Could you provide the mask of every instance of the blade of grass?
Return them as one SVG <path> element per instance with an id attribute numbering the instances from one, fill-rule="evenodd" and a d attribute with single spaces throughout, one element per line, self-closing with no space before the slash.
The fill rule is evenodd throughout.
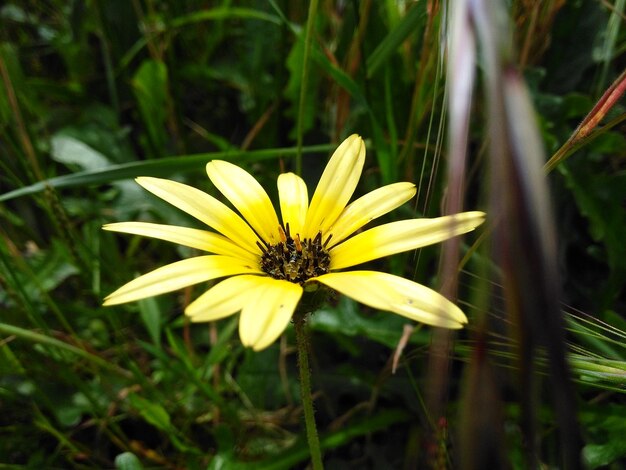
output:
<path id="1" fill-rule="evenodd" d="M 237 18 L 242 19 L 251 19 L 265 21 L 278 25 L 282 23 L 279 17 L 254 9 L 227 6 L 223 7 L 197 11 L 184 16 L 180 16 L 171 20 L 168 26 L 175 28 L 183 27 L 206 21 L 220 20 Z"/>
<path id="2" fill-rule="evenodd" d="M 35 344 L 41 344 L 59 349 L 71 353 L 92 363 L 103 369 L 108 370 L 126 378 L 132 378 L 132 374 L 128 371 L 98 356 L 78 347 L 52 337 L 2 322 L 0 322 L 0 332 L 9 335 L 13 335 L 20 338 Z"/>
<path id="3" fill-rule="evenodd" d="M 372 78 L 381 67 L 390 60 L 400 46 L 409 36 L 417 31 L 421 31 L 427 16 L 426 9 L 415 3 L 395 26 L 391 29 L 387 35 L 378 45 L 366 60 L 367 68 L 367 79 Z"/>
<path id="4" fill-rule="evenodd" d="M 142 176 L 166 176 L 188 172 L 202 170 L 208 161 L 215 159 L 248 163 L 276 159 L 283 157 L 294 157 L 297 153 L 297 148 L 275 148 L 261 150 L 216 152 L 177 156 L 148 161 L 134 162 L 110 166 L 103 170 L 77 172 L 72 174 L 52 178 L 0 195 L 0 202 L 43 191 L 47 187 L 57 188 L 109 183 L 114 181 Z M 313 153 L 328 152 L 334 149 L 334 145 L 327 144 L 302 147 L 302 153 Z"/>
<path id="5" fill-rule="evenodd" d="M 566 358 L 564 326 L 559 300 L 560 286 L 555 233 L 547 184 L 541 169 L 544 159 L 543 147 L 529 93 L 521 76 L 512 60 L 510 29 L 505 29 L 501 19 L 505 13 L 487 1 L 476 1 L 470 6 L 477 37 L 482 50 L 485 66 L 491 169 L 490 208 L 492 220 L 496 221 L 494 232 L 494 254 L 501 268 L 508 316 L 512 323 L 512 332 L 519 356 L 520 401 L 522 405 L 522 428 L 528 445 L 525 451 L 527 464 L 534 467 L 538 464 L 538 449 L 536 444 L 538 396 L 533 368 L 537 345 L 545 347 L 548 354 L 553 401 L 560 431 L 562 464 L 567 468 L 579 468 L 581 443 L 575 411 L 576 401 Z"/>

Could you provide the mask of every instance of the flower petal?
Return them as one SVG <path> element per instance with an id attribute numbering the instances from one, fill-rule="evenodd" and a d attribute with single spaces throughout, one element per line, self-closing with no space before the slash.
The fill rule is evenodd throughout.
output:
<path id="1" fill-rule="evenodd" d="M 196 218 L 232 240 L 237 244 L 249 251 L 260 255 L 262 252 L 256 244 L 258 237 L 246 222 L 228 207 L 208 194 L 193 187 L 171 180 L 149 177 L 139 177 L 135 181 L 147 190 L 171 204 Z"/>
<path id="2" fill-rule="evenodd" d="M 280 174 L 277 181 L 283 226 L 289 225 L 290 235 L 298 234 L 303 238 L 303 230 L 306 218 L 308 206 L 308 191 L 305 182 L 299 177 L 293 173 Z"/>
<path id="3" fill-rule="evenodd" d="M 155 238 L 175 243 L 216 254 L 230 256 L 243 259 L 253 263 L 258 261 L 258 255 L 251 253 L 237 245 L 229 239 L 216 233 L 192 228 L 158 224 L 141 222 L 123 222 L 119 223 L 106 224 L 102 228 L 105 230 L 144 236 Z"/>
<path id="4" fill-rule="evenodd" d="M 240 259 L 221 255 L 208 255 L 185 259 L 159 268 L 141 276 L 127 283 L 106 297 L 103 306 L 115 305 L 169 292 L 208 280 L 238 274 L 261 273 L 259 266 Z"/>
<path id="5" fill-rule="evenodd" d="M 330 269 L 335 270 L 360 264 L 375 259 L 393 254 L 415 249 L 445 240 L 472 230 L 483 222 L 485 217 L 485 213 L 476 211 L 429 219 L 425 218 L 397 221 L 372 228 L 356 235 L 331 249 L 330 254 L 331 261 Z"/>
<path id="6" fill-rule="evenodd" d="M 412 198 L 416 192 L 415 185 L 411 183 L 404 182 L 387 185 L 372 191 L 351 203 L 347 206 L 332 226 L 329 231 L 332 236 L 328 245 L 328 249 L 337 244 L 366 224 L 400 206 Z"/>
<path id="7" fill-rule="evenodd" d="M 352 271 L 350 272 L 329 273 L 312 279 L 320 282 L 364 304 L 377 309 L 390 311 L 416 321 L 435 326 L 450 328 L 460 328 L 467 322 L 467 318 L 457 306 L 440 294 L 424 286 L 404 278 L 386 273 L 371 271 Z"/>
<path id="8" fill-rule="evenodd" d="M 300 285 L 286 281 L 267 278 L 262 278 L 263 285 L 258 286 L 250 296 L 241 313 L 239 327 L 241 343 L 258 351 L 267 347 L 279 337 L 286 328 L 301 297 L 303 290 Z"/>
<path id="9" fill-rule="evenodd" d="M 204 293 L 185 308 L 185 314 L 191 317 L 192 322 L 199 322 L 212 321 L 229 316 L 239 311 L 248 303 L 252 293 L 255 288 L 263 285 L 263 277 L 254 275 L 241 275 L 228 278 L 220 282 Z"/>
<path id="10" fill-rule="evenodd" d="M 207 164 L 206 169 L 208 176 L 221 193 L 230 201 L 256 232 L 268 243 L 273 244 L 279 241 L 279 234 L 278 230 L 279 222 L 274 208 L 269 197 L 263 188 L 254 177 L 240 167 L 226 161 L 214 160 Z"/>
<path id="11" fill-rule="evenodd" d="M 365 146 L 360 136 L 353 134 L 343 141 L 333 154 L 321 177 L 314 194 L 307 214 L 304 238 L 314 238 L 320 230 L 324 234 L 336 220 L 349 201 L 356 187 L 361 174 L 365 159 Z"/>

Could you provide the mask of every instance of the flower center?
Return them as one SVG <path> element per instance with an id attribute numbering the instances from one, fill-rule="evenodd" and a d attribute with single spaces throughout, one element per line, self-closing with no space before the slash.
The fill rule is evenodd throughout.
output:
<path id="1" fill-rule="evenodd" d="M 301 240 L 298 233 L 291 237 L 288 223 L 285 230 L 279 225 L 279 230 L 282 241 L 273 245 L 257 243 L 263 252 L 261 259 L 261 269 L 271 277 L 303 285 L 308 279 L 329 272 L 330 260 L 329 254 L 325 247 L 330 239 L 330 236 L 323 245 L 321 231 L 312 239 Z"/>

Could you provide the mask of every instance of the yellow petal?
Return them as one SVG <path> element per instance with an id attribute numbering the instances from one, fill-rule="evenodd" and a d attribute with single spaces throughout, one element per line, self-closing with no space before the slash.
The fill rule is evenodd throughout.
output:
<path id="1" fill-rule="evenodd" d="M 283 224 L 284 228 L 288 223 L 291 235 L 299 234 L 303 239 L 304 235 L 303 231 L 308 207 L 308 192 L 305 182 L 299 177 L 293 173 L 279 174 L 278 181 L 278 186 L 280 205 Z"/>
<path id="2" fill-rule="evenodd" d="M 286 328 L 301 297 L 303 290 L 300 285 L 286 281 L 267 278 L 263 278 L 263 284 L 256 287 L 244 306 L 241 313 L 239 327 L 239 331 L 242 344 L 252 348 L 256 351 L 266 348 L 278 338 Z"/>
<path id="3" fill-rule="evenodd" d="M 268 243 L 273 244 L 279 242 L 278 221 L 276 213 L 269 197 L 263 188 L 254 177 L 240 167 L 226 161 L 214 160 L 207 164 L 206 169 L 208 176 L 221 193 L 230 201 L 256 232 Z"/>
<path id="4" fill-rule="evenodd" d="M 435 326 L 450 328 L 460 328 L 467 322 L 467 318 L 457 306 L 440 294 L 424 286 L 404 278 L 385 273 L 373 271 L 353 271 L 349 272 L 329 273 L 312 279 L 320 282 L 364 304 L 377 309 L 390 311 L 416 321 Z"/>
<path id="5" fill-rule="evenodd" d="M 325 234 L 346 206 L 350 199 L 356 187 L 361 174 L 365 159 L 365 146 L 360 136 L 353 134 L 345 140 L 334 152 L 321 177 L 311 201 L 306 220 L 304 238 L 314 238 L 319 231 Z"/>
<path id="6" fill-rule="evenodd" d="M 252 253 L 261 254 L 261 250 L 256 244 L 258 237 L 246 222 L 233 211 L 225 205 L 205 192 L 184 184 L 170 180 L 150 177 L 139 177 L 135 181 L 147 190 L 171 204 L 196 218 L 232 240 L 239 245 Z"/>
<path id="7" fill-rule="evenodd" d="M 340 242 L 366 224 L 398 207 L 409 200 L 416 194 L 415 184 L 405 182 L 392 184 L 377 189 L 365 195 L 348 205 L 330 229 L 329 232 L 332 236 L 328 245 L 328 249 Z"/>
<path id="8" fill-rule="evenodd" d="M 246 303 L 248 302 L 252 292 L 255 288 L 263 284 L 263 277 L 252 275 L 241 275 L 228 278 L 215 285 L 186 307 L 185 314 L 191 317 L 192 322 L 199 322 L 212 321 L 229 316 L 241 310 Z"/>
<path id="9" fill-rule="evenodd" d="M 105 230 L 150 237 L 175 243 L 216 254 L 230 256 L 243 259 L 252 262 L 257 262 L 258 256 L 240 247 L 224 236 L 209 231 L 183 227 L 141 222 L 122 222 L 118 223 L 107 224 L 102 227 Z"/>
<path id="10" fill-rule="evenodd" d="M 105 298 L 103 305 L 115 305 L 169 292 L 208 280 L 237 274 L 262 273 L 257 265 L 232 257 L 217 255 L 209 255 L 185 259 L 159 268 L 130 281 Z"/>
<path id="11" fill-rule="evenodd" d="M 476 211 L 429 219 L 425 218 L 419 219 L 404 220 L 378 226 L 356 235 L 331 249 L 330 254 L 331 261 L 330 269 L 335 270 L 360 264 L 375 259 L 393 254 L 415 249 L 445 240 L 472 230 L 483 222 L 485 217 L 485 213 Z"/>

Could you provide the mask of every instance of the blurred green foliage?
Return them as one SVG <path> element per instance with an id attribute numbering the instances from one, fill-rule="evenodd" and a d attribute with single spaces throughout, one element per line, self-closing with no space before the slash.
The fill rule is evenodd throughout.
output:
<path id="1" fill-rule="evenodd" d="M 159 174 L 213 192 L 202 170 L 210 158 L 231 159 L 251 171 L 275 197 L 275 176 L 294 167 L 296 128 L 304 131 L 303 178 L 314 184 L 335 142 L 355 131 L 368 140 L 368 158 L 358 194 L 397 180 L 415 181 L 419 190 L 414 206 L 398 209 L 389 218 L 438 215 L 446 187 L 442 147 L 445 118 L 445 78 L 442 74 L 444 5 L 438 1 L 321 1 L 314 26 L 305 101 L 300 103 L 307 1 L 9 0 L 0 5 L 0 379 L 0 463 L 33 468 L 304 468 L 309 457 L 300 423 L 292 329 L 283 341 L 258 354 L 240 347 L 235 318 L 193 327 L 182 317 L 182 308 L 206 286 L 114 308 L 101 308 L 102 297 L 137 274 L 189 255 L 189 250 L 153 240 L 119 236 L 99 230 L 104 222 L 139 220 L 194 226 L 198 223 L 141 190 L 130 177 Z M 348 299 L 333 299 L 312 318 L 314 386 L 318 421 L 328 468 L 458 468 L 455 458 L 461 375 L 477 346 L 472 320 L 479 317 L 479 292 L 491 288 L 483 277 L 490 263 L 479 252 L 461 274 L 461 303 L 471 322 L 454 347 L 446 418 L 431 415 L 427 405 L 430 329 L 415 329 L 393 375 L 392 358 L 406 322 L 398 317 L 366 308 Z M 626 299 L 626 142 L 622 123 L 582 147 L 551 173 L 571 349 L 585 446 L 583 454 L 590 468 L 616 468 L 625 457 Z M 624 2 L 551 1 L 536 9 L 532 1 L 509 1 L 520 65 L 530 85 L 548 155 L 557 151 L 625 65 Z M 478 99 L 471 128 L 467 205 L 473 209 L 484 207 L 484 108 Z M 390 269 L 436 287 L 437 248 L 392 258 Z M 506 399 L 514 362 L 504 328 L 493 332 L 491 357 Z M 517 406 L 509 402 L 504 412 L 508 460 L 517 468 L 522 465 Z M 558 465 L 553 411 L 541 409 L 543 461 L 547 465 Z M 623 102 L 613 108 L 609 118 L 625 113 Z M 501 319 L 498 304 L 488 314 Z M 537 374 L 546 372 L 538 359 Z"/>

